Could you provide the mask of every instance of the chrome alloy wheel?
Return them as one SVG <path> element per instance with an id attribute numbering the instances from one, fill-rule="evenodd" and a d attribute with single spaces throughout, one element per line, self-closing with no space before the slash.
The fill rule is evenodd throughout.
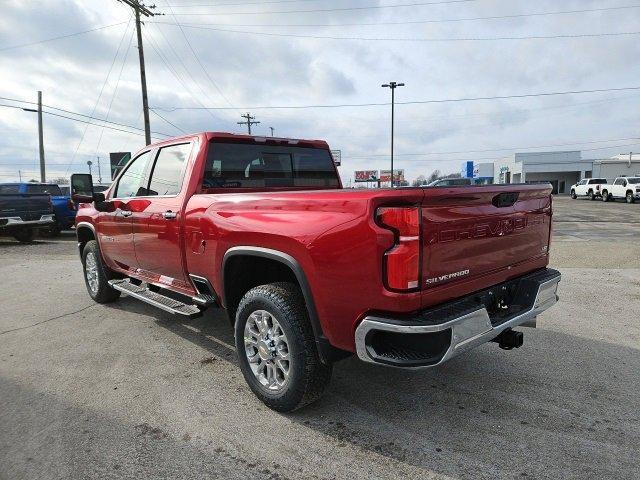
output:
<path id="1" fill-rule="evenodd" d="M 93 252 L 89 252 L 86 256 L 85 263 L 85 274 L 87 282 L 92 293 L 94 294 L 99 290 L 98 269 L 97 262 L 95 254 Z"/>
<path id="2" fill-rule="evenodd" d="M 275 317 L 265 310 L 258 310 L 249 315 L 244 330 L 244 337 L 245 353 L 252 371 L 255 376 L 261 384 L 268 389 L 274 391 L 280 390 L 286 386 L 288 379 L 291 365 L 287 338 L 281 326 Z"/>

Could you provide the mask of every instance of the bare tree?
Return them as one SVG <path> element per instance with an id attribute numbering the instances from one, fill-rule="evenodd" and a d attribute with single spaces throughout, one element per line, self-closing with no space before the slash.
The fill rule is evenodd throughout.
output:
<path id="1" fill-rule="evenodd" d="M 430 183 L 434 181 L 439 179 L 441 177 L 441 173 L 440 170 L 437 169 L 433 171 L 429 177 L 427 183 Z"/>
<path id="2" fill-rule="evenodd" d="M 420 175 L 412 182 L 412 186 L 417 187 L 422 185 L 425 184 L 426 180 L 426 178 L 424 175 Z"/>

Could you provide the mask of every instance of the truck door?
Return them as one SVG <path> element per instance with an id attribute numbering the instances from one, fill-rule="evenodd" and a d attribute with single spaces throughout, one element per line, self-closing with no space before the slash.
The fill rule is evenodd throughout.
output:
<path id="1" fill-rule="evenodd" d="M 192 144 L 187 142 L 160 148 L 150 170 L 150 175 L 146 197 L 138 199 L 141 203 L 133 214 L 133 230 L 135 249 L 139 267 L 146 276 L 153 277 L 157 282 L 180 287 L 189 286 L 184 270 L 182 250 L 182 207 L 185 200 L 186 188 L 183 184 L 186 166 L 190 156 Z"/>
<path id="2" fill-rule="evenodd" d="M 100 247 L 107 265 L 126 270 L 135 270 L 138 266 L 134 248 L 132 219 L 135 200 L 144 190 L 143 184 L 147 175 L 151 153 L 147 151 L 133 159 L 125 168 L 124 172 L 119 178 L 109 201 L 112 207 L 106 212 L 101 212 L 96 219 L 96 230 Z"/>
<path id="3" fill-rule="evenodd" d="M 617 198 L 621 198 L 625 197 L 626 193 L 626 186 L 627 184 L 626 179 L 621 177 L 616 179 L 613 186 L 613 193 L 612 191 L 613 196 Z"/>

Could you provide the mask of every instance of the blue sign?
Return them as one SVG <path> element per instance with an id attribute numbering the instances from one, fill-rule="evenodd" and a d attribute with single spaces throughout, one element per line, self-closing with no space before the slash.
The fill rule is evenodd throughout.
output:
<path id="1" fill-rule="evenodd" d="M 474 178 L 474 162 L 472 161 L 467 161 L 462 164 L 461 174 L 462 178 Z"/>

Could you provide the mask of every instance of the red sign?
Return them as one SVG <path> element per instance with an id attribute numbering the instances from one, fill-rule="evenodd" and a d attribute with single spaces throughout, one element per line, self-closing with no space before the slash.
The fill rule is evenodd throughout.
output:
<path id="1" fill-rule="evenodd" d="M 369 170 L 367 171 L 355 171 L 355 182 L 370 182 L 377 181 L 378 171 L 376 170 Z"/>

